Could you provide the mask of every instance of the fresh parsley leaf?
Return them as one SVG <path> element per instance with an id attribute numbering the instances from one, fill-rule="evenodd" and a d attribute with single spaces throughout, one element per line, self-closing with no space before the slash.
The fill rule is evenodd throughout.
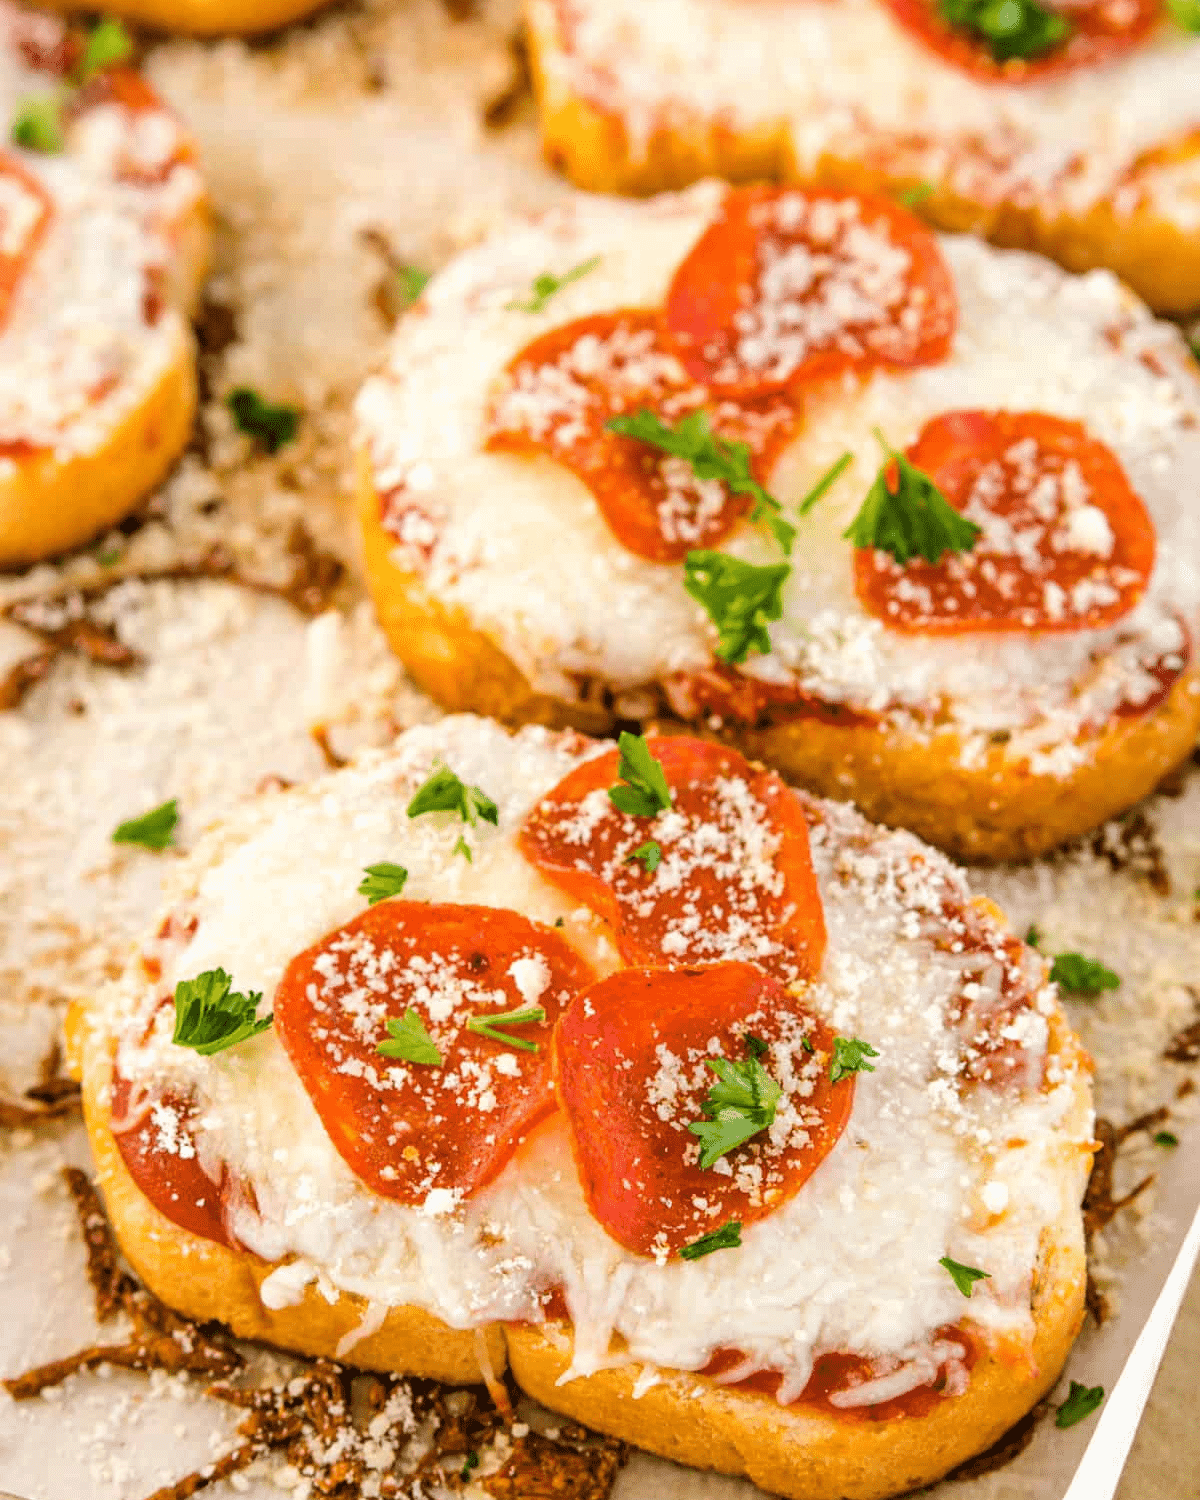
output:
<path id="1" fill-rule="evenodd" d="M 219 968 L 177 983 L 174 995 L 176 1018 L 172 1041 L 176 1044 L 189 1047 L 204 1056 L 210 1056 L 257 1035 L 272 1026 L 273 1017 L 257 1020 L 256 1009 L 262 997 L 261 993 L 233 993 L 231 976 Z"/>
<path id="2" fill-rule="evenodd" d="M 1200 33 L 1200 0 L 1167 0 L 1167 8 L 1174 21 L 1185 30 Z"/>
<path id="3" fill-rule="evenodd" d="M 625 864 L 636 861 L 641 863 L 646 872 L 652 874 L 659 866 L 662 856 L 661 846 L 655 841 L 650 840 L 643 843 L 626 857 Z"/>
<path id="4" fill-rule="evenodd" d="M 452 853 L 460 855 L 466 859 L 468 863 L 473 864 L 473 855 L 470 847 L 467 843 L 464 836 L 460 835 L 453 848 Z"/>
<path id="5" fill-rule="evenodd" d="M 389 1017 L 386 1022 L 389 1039 L 378 1044 L 377 1053 L 384 1056 L 427 1066 L 440 1066 L 443 1062 L 442 1055 L 430 1036 L 417 1011 L 409 1006 L 401 1019 Z"/>
<path id="6" fill-rule="evenodd" d="M 718 1082 L 711 1087 L 704 1101 L 705 1119 L 689 1123 L 687 1129 L 699 1139 L 701 1146 L 699 1165 L 702 1170 L 710 1168 L 717 1159 L 769 1127 L 774 1119 L 782 1088 L 763 1066 L 758 1056 L 752 1052 L 744 1061 L 733 1061 L 723 1058 L 705 1059 L 705 1064 L 718 1076 Z"/>
<path id="7" fill-rule="evenodd" d="M 684 577 L 684 588 L 707 612 L 719 632 L 715 655 L 732 665 L 743 662 L 751 650 L 762 653 L 771 651 L 768 622 L 780 619 L 783 611 L 782 588 L 791 571 L 791 564 L 757 566 L 718 551 L 694 550 L 686 555 Z"/>
<path id="8" fill-rule="evenodd" d="M 1060 1429 L 1069 1428 L 1093 1413 L 1102 1403 L 1105 1395 L 1103 1386 L 1089 1387 L 1072 1380 L 1067 1398 L 1058 1408 L 1055 1420 L 1056 1427 Z"/>
<path id="9" fill-rule="evenodd" d="M 99 71 L 129 58 L 133 51 L 132 39 L 120 21 L 114 18 L 105 18 L 98 22 L 89 33 L 84 54 L 78 70 L 78 77 L 81 84 L 90 81 Z"/>
<path id="10" fill-rule="evenodd" d="M 896 193 L 896 200 L 901 206 L 911 209 L 933 196 L 936 190 L 935 184 L 929 181 L 921 181 Z"/>
<path id="11" fill-rule="evenodd" d="M 618 810 L 634 817 L 652 817 L 672 806 L 671 794 L 661 762 L 651 754 L 644 737 L 624 731 L 619 736 L 618 784 L 609 788 L 609 798 Z"/>
<path id="12" fill-rule="evenodd" d="M 990 1279 L 990 1273 L 961 1264 L 947 1256 L 939 1259 L 939 1265 L 946 1269 L 962 1295 L 969 1298 L 972 1294 L 974 1282 L 984 1279 Z"/>
<path id="13" fill-rule="evenodd" d="M 726 440 L 713 433 L 708 413 L 701 408 L 681 418 L 674 428 L 665 424 L 657 414 L 647 409 L 640 409 L 634 413 L 614 416 L 606 424 L 607 429 L 621 436 L 641 442 L 689 463 L 698 480 L 720 480 L 734 493 L 751 497 L 755 503 L 749 519 L 753 522 L 765 522 L 786 555 L 790 555 L 796 528 L 782 517 L 780 503 L 752 476 L 750 447 L 744 442 Z"/>
<path id="14" fill-rule="evenodd" d="M 515 299 L 506 304 L 505 310 L 522 311 L 528 313 L 539 313 L 543 311 L 549 300 L 566 286 L 586 276 L 600 264 L 602 257 L 597 255 L 572 268 L 559 277 L 549 272 L 540 274 L 532 282 L 531 295 L 526 301 Z"/>
<path id="15" fill-rule="evenodd" d="M 227 404 L 240 431 L 258 440 L 267 452 L 273 454 L 295 437 L 298 430 L 300 415 L 298 408 L 289 405 L 269 403 L 250 387 L 238 387 L 227 395 Z"/>
<path id="16" fill-rule="evenodd" d="M 466 1456 L 460 1472 L 460 1479 L 467 1480 L 470 1478 L 472 1471 L 478 1467 L 480 1462 L 480 1457 L 477 1451 L 471 1450 Z"/>
<path id="17" fill-rule="evenodd" d="M 1042 939 L 1042 934 L 1039 928 L 1035 924 L 1031 924 L 1026 933 L 1024 940 L 1028 946 L 1038 948 Z"/>
<path id="18" fill-rule="evenodd" d="M 393 863 L 383 862 L 364 868 L 364 878 L 357 888 L 357 892 L 366 899 L 370 906 L 400 894 L 409 875 L 405 868 Z"/>
<path id="19" fill-rule="evenodd" d="M 829 490 L 853 461 L 853 454 L 847 450 L 837 459 L 809 491 L 799 505 L 798 511 L 801 516 L 806 515 Z"/>
<path id="20" fill-rule="evenodd" d="M 859 548 L 873 548 L 887 552 L 904 567 L 917 554 L 935 565 L 945 552 L 971 551 L 979 537 L 982 529 L 956 512 L 929 476 L 912 464 L 903 454 L 891 448 L 877 428 L 875 434 L 887 457 L 857 515 L 843 534 Z"/>
<path id="21" fill-rule="evenodd" d="M 1037 0 L 938 0 L 938 7 L 946 21 L 971 32 L 981 38 L 996 62 L 1039 57 L 1065 42 L 1071 33 L 1072 27 L 1062 15 L 1039 4 Z"/>
<path id="22" fill-rule="evenodd" d="M 408 805 L 407 815 L 411 818 L 438 811 L 457 813 L 462 821 L 472 827 L 481 819 L 494 825 L 498 824 L 498 807 L 479 787 L 466 785 L 453 770 L 443 764 L 436 765 L 424 783 L 419 787 Z"/>
<path id="23" fill-rule="evenodd" d="M 1153 1138 L 1155 1144 L 1164 1148 L 1172 1148 L 1178 1146 L 1179 1142 L 1178 1137 L 1171 1131 L 1163 1130 L 1156 1133 Z"/>
<path id="24" fill-rule="evenodd" d="M 28 97 L 20 102 L 12 122 L 10 134 L 15 144 L 29 150 L 50 154 L 61 153 L 65 144 L 65 123 L 64 98 L 59 92 Z"/>
<path id="25" fill-rule="evenodd" d="M 742 1242 L 740 1236 L 742 1225 L 740 1221 L 732 1220 L 679 1249 L 679 1256 L 685 1260 L 695 1260 L 721 1249 L 741 1247 Z"/>
<path id="26" fill-rule="evenodd" d="M 397 269 L 396 274 L 401 300 L 405 310 L 416 302 L 431 279 L 432 274 L 412 265 L 402 265 Z"/>
<path id="27" fill-rule="evenodd" d="M 1051 980 L 1059 984 L 1064 991 L 1077 995 L 1094 996 L 1105 990 L 1114 990 L 1120 987 L 1121 981 L 1118 975 L 1096 960 L 1089 959 L 1076 952 L 1067 952 L 1055 956 L 1050 973 Z"/>
<path id="28" fill-rule="evenodd" d="M 749 1056 L 755 1058 L 760 1058 L 766 1054 L 769 1049 L 765 1041 L 752 1033 L 748 1033 L 743 1038 L 743 1044 Z"/>
<path id="29" fill-rule="evenodd" d="M 875 1071 L 874 1066 L 865 1059 L 872 1057 L 879 1057 L 879 1052 L 868 1043 L 859 1039 L 835 1037 L 829 1073 L 831 1082 L 835 1083 L 847 1076 L 862 1071 Z"/>
<path id="30" fill-rule="evenodd" d="M 517 1049 L 537 1053 L 539 1049 L 539 1043 L 525 1038 L 510 1036 L 498 1028 L 540 1023 L 545 1020 L 545 1009 L 540 1006 L 530 1006 L 505 1013 L 469 1017 L 466 1023 L 467 1029 L 476 1034 Z"/>
<path id="31" fill-rule="evenodd" d="M 120 823 L 111 836 L 113 844 L 136 844 L 151 850 L 160 851 L 170 846 L 174 842 L 173 835 L 178 822 L 178 805 L 176 799 L 172 799 L 138 817 Z"/>

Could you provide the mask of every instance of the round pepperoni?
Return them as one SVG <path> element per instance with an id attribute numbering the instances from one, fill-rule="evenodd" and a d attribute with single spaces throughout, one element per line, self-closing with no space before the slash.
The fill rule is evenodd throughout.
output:
<path id="1" fill-rule="evenodd" d="M 548 878 L 609 920 L 626 963 L 679 965 L 748 960 L 788 982 L 814 977 L 822 963 L 826 939 L 822 904 L 811 860 L 806 819 L 799 800 L 774 773 L 754 768 L 738 752 L 710 742 L 682 737 L 651 737 L 647 748 L 661 762 L 673 800 L 670 809 L 642 818 L 618 810 L 607 791 L 618 781 L 618 751 L 598 755 L 573 771 L 531 810 L 520 836 L 521 851 Z"/>
<path id="2" fill-rule="evenodd" d="M 957 306 L 953 280 L 932 233 L 907 211 L 891 200 L 836 190 L 759 187 L 730 191 L 719 214 L 678 268 L 668 294 L 665 317 L 668 335 L 691 376 L 723 394 L 744 398 L 874 365 L 907 366 L 938 362 L 948 354 L 955 327 Z"/>
<path id="3" fill-rule="evenodd" d="M 201 1167 L 192 1130 L 197 1107 L 193 1098 L 168 1091 L 141 1097 L 120 1071 L 115 1069 L 112 1084 L 112 1130 L 119 1153 L 133 1181 L 149 1201 L 170 1221 L 198 1236 L 229 1247 L 234 1243 L 225 1226 L 223 1208 L 224 1167 L 220 1180 L 214 1181 Z"/>
<path id="4" fill-rule="evenodd" d="M 943 414 L 928 422 L 906 456 L 935 482 L 949 503 L 982 529 L 971 551 L 944 554 L 936 565 L 917 557 L 902 566 L 889 554 L 869 547 L 855 551 L 857 595 L 868 610 L 896 629 L 933 633 L 1030 630 L 1060 631 L 1107 626 L 1129 613 L 1144 593 L 1154 564 L 1156 545 L 1153 523 L 1113 453 L 1077 423 L 1035 413 L 964 411 Z"/>
<path id="5" fill-rule="evenodd" d="M 0 150 L 0 331 L 4 328 L 16 289 L 47 229 L 52 213 L 51 200 L 39 182 L 10 155 Z"/>
<path id="6" fill-rule="evenodd" d="M 1158 23 L 1162 14 L 1161 0 L 1076 0 L 1057 6 L 1042 6 L 1067 23 L 1068 32 L 1036 55 L 1025 57 L 996 56 L 1003 48 L 994 46 L 978 30 L 948 22 L 938 0 L 883 0 L 902 25 L 931 50 L 961 70 L 985 82 L 1016 84 L 1036 81 L 1081 68 L 1097 68 L 1136 47 Z"/>
<path id="7" fill-rule="evenodd" d="M 677 358 L 663 345 L 656 313 L 628 311 L 586 317 L 535 338 L 510 364 L 490 409 L 488 447 L 494 450 L 546 453 L 571 470 L 589 488 L 614 535 L 633 553 L 653 561 L 678 561 L 694 548 L 715 548 L 752 504 L 750 496 L 734 493 L 722 479 L 697 477 L 689 460 L 605 428 L 611 417 L 648 411 L 673 430 L 682 419 L 705 408 L 713 434 L 727 443 L 745 443 L 750 474 L 761 484 L 798 423 L 797 404 L 782 395 L 738 402 L 712 399 L 708 391 L 690 379 Z"/>
<path id="8" fill-rule="evenodd" d="M 854 1080 L 828 1081 L 833 1034 L 777 981 L 749 963 L 730 963 L 695 969 L 625 969 L 592 986 L 561 1022 L 555 1037 L 555 1076 L 584 1193 L 594 1217 L 617 1242 L 636 1253 L 666 1257 L 734 1220 L 744 1226 L 775 1211 L 797 1193 L 837 1141 L 849 1117 L 854 1097 Z M 699 1142 L 688 1126 L 712 1113 L 707 1095 L 719 1079 L 709 1064 L 722 1059 L 745 1067 L 756 1061 L 780 1088 L 771 1123 L 702 1170 Z"/>
<path id="9" fill-rule="evenodd" d="M 591 970 L 558 934 L 506 909 L 389 900 L 367 910 L 291 961 L 277 991 L 274 1014 L 278 1034 L 336 1149 L 360 1179 L 384 1196 L 437 1213 L 470 1196 L 497 1174 L 534 1124 L 554 1108 L 548 1044 L 553 1026 L 576 993 L 592 981 Z M 414 1061 L 382 1055 L 378 1048 L 390 1040 L 388 1020 L 401 1022 L 412 1013 L 442 1061 Z M 516 1045 L 467 1029 L 470 1018 L 486 1020 L 533 1007 L 544 1011 L 544 1020 L 506 1029 Z"/>

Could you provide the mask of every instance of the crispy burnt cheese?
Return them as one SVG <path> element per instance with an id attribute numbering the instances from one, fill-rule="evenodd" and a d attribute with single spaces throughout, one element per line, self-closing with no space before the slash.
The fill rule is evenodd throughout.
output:
<path id="1" fill-rule="evenodd" d="M 1200 453 L 1200 380 L 1177 330 L 1157 322 L 1106 272 L 1073 279 L 1045 260 L 931 232 L 889 200 L 825 189 L 729 189 L 709 183 L 638 205 L 582 197 L 534 222 L 517 222 L 450 264 L 396 331 L 388 364 L 360 392 L 357 414 L 368 581 L 385 631 L 413 674 L 444 706 L 609 733 L 620 721 L 672 718 L 717 734 L 798 782 L 971 858 L 1024 858 L 1078 835 L 1137 800 L 1189 752 L 1200 724 L 1194 645 L 1200 625 L 1200 517 L 1188 496 Z M 558 287 L 531 310 L 530 283 L 542 276 Z"/>
<path id="2" fill-rule="evenodd" d="M 188 319 L 208 258 L 208 212 L 193 143 L 183 127 L 126 59 L 131 44 L 114 22 L 104 23 L 97 45 L 52 18 L 0 0 L 0 419 L 0 566 L 24 565 L 80 544 L 125 516 L 165 474 L 188 441 L 196 402 L 194 341 Z"/>
<path id="3" fill-rule="evenodd" d="M 545 155 L 583 189 L 643 193 L 681 187 L 711 173 L 739 181 L 772 178 L 890 192 L 911 200 L 923 216 L 945 230 L 977 232 L 1005 247 L 1039 250 L 1076 271 L 1110 267 L 1161 312 L 1186 312 L 1200 306 L 1200 255 L 1195 232 L 1200 204 L 1200 40 L 1193 11 L 1143 0 L 1119 7 L 1102 0 L 1067 6 L 1028 4 L 1008 13 L 1026 22 L 1009 46 L 970 23 L 987 9 L 959 0 L 672 0 L 645 7 L 631 0 L 525 0 Z"/>
<path id="4" fill-rule="evenodd" d="M 534 727 L 515 734 L 463 715 L 413 730 L 311 786 L 261 795 L 182 860 L 164 912 L 127 972 L 80 1022 L 85 1111 L 108 1210 L 125 1255 L 168 1305 L 284 1346 L 377 1368 L 465 1381 L 512 1372 L 536 1399 L 655 1452 L 752 1478 L 781 1495 L 883 1497 L 929 1481 L 993 1441 L 1055 1381 L 1083 1315 L 1084 1265 L 1079 1203 L 1090 1160 L 1092 1118 L 1086 1066 L 1039 957 L 944 858 L 908 834 L 878 830 L 847 806 L 815 800 L 713 741 L 626 737 L 619 747 Z M 421 790 L 452 775 L 496 812 L 469 825 L 461 804 L 428 810 Z M 403 888 L 368 905 L 361 873 L 387 860 L 407 871 Z M 471 861 L 456 849 L 470 826 Z"/>

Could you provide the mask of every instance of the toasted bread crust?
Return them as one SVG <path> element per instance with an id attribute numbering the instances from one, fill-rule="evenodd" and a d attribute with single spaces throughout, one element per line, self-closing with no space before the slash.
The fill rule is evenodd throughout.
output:
<path id="1" fill-rule="evenodd" d="M 680 188 L 708 175 L 739 182 L 760 178 L 811 182 L 854 190 L 895 192 L 921 185 L 915 211 L 939 230 L 977 233 L 1001 247 L 1038 251 L 1076 272 L 1105 267 L 1115 272 L 1156 311 L 1177 315 L 1200 308 L 1200 237 L 1154 211 L 1154 174 L 1192 160 L 1200 181 L 1200 131 L 1167 143 L 1131 168 L 1122 183 L 1123 205 L 1106 198 L 1081 215 L 1049 213 L 1036 203 L 988 203 L 960 195 L 942 182 L 929 182 L 917 155 L 898 140 L 884 165 L 825 154 L 811 171 L 795 161 L 784 119 L 744 129 L 685 116 L 658 125 L 633 149 L 622 120 L 560 85 L 563 70 L 552 65 L 563 45 L 544 7 L 529 7 L 530 54 L 545 158 L 579 187 L 592 191 L 641 195 Z"/>
<path id="2" fill-rule="evenodd" d="M 948 729 L 923 735 L 888 724 L 839 724 L 814 717 L 795 718 L 759 728 L 731 728 L 721 736 L 748 756 L 774 767 L 786 778 L 821 795 L 852 801 L 873 821 L 909 829 L 960 858 L 979 861 L 1030 859 L 1087 832 L 1144 797 L 1191 752 L 1200 731 L 1200 663 L 1194 663 L 1159 705 L 1145 713 L 1115 718 L 1089 740 L 1087 761 L 1067 777 L 1036 775 L 995 746 L 981 763 L 962 764 L 960 736 Z M 475 711 L 514 726 L 528 722 L 610 735 L 619 725 L 611 693 L 574 703 L 536 692 L 517 665 L 459 608 L 441 604 L 416 575 L 395 564 L 395 542 L 380 524 L 380 504 L 366 461 L 360 461 L 359 498 L 366 578 L 384 633 L 416 682 L 448 711 Z"/>
<path id="3" fill-rule="evenodd" d="M 98 449 L 62 458 L 53 453 L 37 453 L 0 475 L 0 569 L 25 566 L 79 546 L 123 519 L 164 479 L 190 439 L 197 403 L 195 339 L 185 327 L 169 366 L 139 404 L 132 408 Z M 210 218 L 207 204 L 200 201 L 175 232 L 176 254 L 165 291 L 170 304 L 190 316 L 210 262 Z"/>
<path id="4" fill-rule="evenodd" d="M 262 34 L 281 28 L 318 9 L 326 0 L 115 0 L 105 8 L 109 13 L 164 31 L 189 34 L 200 37 L 227 34 Z M 78 0 L 44 0 L 44 8 L 67 13 L 90 9 Z"/>
<path id="5" fill-rule="evenodd" d="M 189 1233 L 165 1217 L 141 1192 L 126 1169 L 112 1132 L 107 1093 L 111 1076 L 111 1043 L 75 1009 L 69 1022 L 71 1058 L 81 1066 L 84 1115 L 101 1189 L 112 1227 L 124 1254 L 147 1287 L 169 1306 L 198 1321 L 219 1320 L 236 1334 L 315 1357 L 348 1357 L 359 1367 L 429 1377 L 452 1384 L 473 1384 L 503 1373 L 505 1366 L 504 1332 L 498 1325 L 477 1331 L 454 1329 L 415 1305 L 391 1308 L 378 1329 L 355 1341 L 354 1335 L 371 1311 L 367 1300 L 341 1291 L 331 1303 L 310 1283 L 292 1305 L 272 1309 L 263 1305 L 258 1289 L 277 1266 Z"/>

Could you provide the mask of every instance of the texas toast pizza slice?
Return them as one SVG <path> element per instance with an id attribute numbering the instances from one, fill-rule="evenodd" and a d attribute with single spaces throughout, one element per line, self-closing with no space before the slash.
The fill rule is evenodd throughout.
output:
<path id="1" fill-rule="evenodd" d="M 678 188 L 712 173 L 739 182 L 763 177 L 900 194 L 940 229 L 976 232 L 1003 246 L 1039 250 L 1075 271 L 1110 267 L 1158 310 L 1179 313 L 1200 307 L 1200 258 L 1195 231 L 1200 204 L 1200 20 L 1186 0 L 1022 0 L 995 8 L 972 0 L 657 0 L 525 0 L 546 158 L 586 189 L 643 193 Z"/>
<path id="2" fill-rule="evenodd" d="M 57 20 L 3 0 L 0 4 L 0 540 L 0 567 L 28 564 L 80 544 L 121 519 L 161 480 L 187 443 L 196 404 L 194 343 L 188 317 L 208 260 L 208 209 L 193 143 L 181 124 L 128 62 L 130 41 L 118 25 L 103 21 L 88 34 L 70 30 Z"/>
<path id="3" fill-rule="evenodd" d="M 286 1347 L 461 1382 L 511 1372 L 537 1400 L 684 1463 L 747 1475 L 781 1495 L 884 1497 L 929 1481 L 994 1440 L 1053 1384 L 1082 1318 L 1084 1270 L 1079 1202 L 1092 1148 L 1087 1064 L 1063 1018 L 1044 963 L 943 857 L 907 834 L 881 831 L 849 808 L 789 790 L 774 774 L 709 741 L 623 737 L 619 746 L 460 716 L 411 731 L 308 788 L 265 794 L 218 828 L 179 867 L 165 909 L 121 980 L 75 1021 L 88 1127 L 113 1225 L 132 1265 L 168 1304 Z"/>
<path id="4" fill-rule="evenodd" d="M 608 733 L 621 722 L 674 719 L 715 735 L 800 783 L 971 858 L 1025 858 L 1078 835 L 1132 804 L 1190 752 L 1200 725 L 1200 680 L 1193 650 L 1200 623 L 1200 516 L 1191 500 L 1200 452 L 1200 380 L 1179 333 L 1155 321 L 1105 272 L 1074 280 L 1044 261 L 933 233 L 890 200 L 837 190 L 708 185 L 639 205 L 587 199 L 500 232 L 450 265 L 396 332 L 388 361 L 357 400 L 362 519 L 369 585 L 387 636 L 419 682 L 445 706 Z"/>

